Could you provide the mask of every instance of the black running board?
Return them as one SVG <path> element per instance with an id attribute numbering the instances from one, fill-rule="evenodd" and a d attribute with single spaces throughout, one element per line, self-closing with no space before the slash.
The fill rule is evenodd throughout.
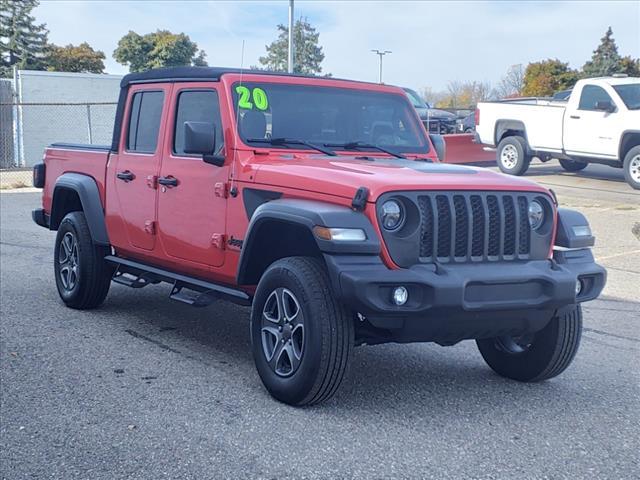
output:
<path id="1" fill-rule="evenodd" d="M 189 276 L 173 272 L 157 267 L 138 262 L 110 255 L 105 257 L 105 260 L 118 266 L 113 278 L 115 282 L 135 288 L 141 288 L 150 283 L 166 282 L 173 285 L 171 298 L 196 306 L 204 306 L 210 303 L 207 299 L 223 298 L 242 305 L 251 305 L 251 297 L 246 293 L 242 291 Z M 184 288 L 199 293 L 195 296 L 185 295 Z M 123 276 L 124 273 L 131 277 Z"/>

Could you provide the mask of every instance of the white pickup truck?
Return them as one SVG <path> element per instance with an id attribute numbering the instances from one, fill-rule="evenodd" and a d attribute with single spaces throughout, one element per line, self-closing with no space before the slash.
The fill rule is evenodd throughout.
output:
<path id="1" fill-rule="evenodd" d="M 552 99 L 527 98 L 479 103 L 476 112 L 476 136 L 479 143 L 496 148 L 498 165 L 503 172 L 514 175 L 521 175 L 525 173 L 532 158 L 536 157 L 544 162 L 557 157 L 565 170 L 572 171 L 582 170 L 589 163 L 601 163 L 624 169 L 625 179 L 634 189 L 640 189 L 640 78 L 614 77 L 582 79 L 576 83 L 569 97 L 564 100 Z"/>

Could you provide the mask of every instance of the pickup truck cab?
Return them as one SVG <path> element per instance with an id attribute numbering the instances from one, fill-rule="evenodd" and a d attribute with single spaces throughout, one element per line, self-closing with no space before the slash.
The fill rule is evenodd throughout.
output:
<path id="1" fill-rule="evenodd" d="M 544 162 L 557 157 L 565 170 L 578 171 L 584 169 L 588 163 L 601 163 L 624 169 L 625 180 L 635 189 L 640 189 L 640 78 L 627 78 L 623 76 L 579 80 L 565 100 L 529 98 L 478 103 L 476 132 L 480 143 L 497 148 L 497 164 L 504 173 L 521 175 L 525 173 L 532 158 L 537 157 Z"/>
<path id="2" fill-rule="evenodd" d="M 43 206 L 32 213 L 36 223 L 57 232 L 54 254 L 55 283 L 63 303 L 74 309 L 96 308 L 104 301 L 112 281 L 135 289 L 167 281 L 171 286 L 170 298 L 198 307 L 224 299 L 251 306 L 251 337 L 254 360 L 261 380 L 275 399 L 302 406 L 326 400 L 337 391 L 355 345 L 433 341 L 445 346 L 474 338 L 486 362 L 499 374 L 521 381 L 537 381 L 556 376 L 569 365 L 578 347 L 581 330 L 581 303 L 597 297 L 605 284 L 605 271 L 595 263 L 590 249 L 594 241 L 586 219 L 577 212 L 558 208 L 553 193 L 531 182 L 480 169 L 441 164 L 424 127 L 401 88 L 342 80 L 215 68 L 180 67 L 130 74 L 122 79 L 112 145 L 101 147 L 56 143 L 46 149 L 44 163 L 34 167 L 34 183 L 43 189 Z"/>

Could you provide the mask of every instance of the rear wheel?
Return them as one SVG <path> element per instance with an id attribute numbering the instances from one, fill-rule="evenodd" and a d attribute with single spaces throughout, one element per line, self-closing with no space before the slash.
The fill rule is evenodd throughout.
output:
<path id="1" fill-rule="evenodd" d="M 569 172 L 575 172 L 580 171 L 587 167 L 587 163 L 579 161 L 566 159 L 560 159 L 559 162 L 563 169 Z"/>
<path id="2" fill-rule="evenodd" d="M 251 312 L 251 334 L 253 355 L 260 378 L 271 395 L 282 402 L 299 406 L 319 403 L 331 397 L 337 390 L 345 373 L 354 342 L 354 321 L 348 311 L 334 299 L 325 267 L 318 259 L 306 257 L 291 257 L 276 261 L 264 273 L 258 285 Z"/>
<path id="3" fill-rule="evenodd" d="M 475 341 L 485 361 L 499 375 L 512 379 L 525 382 L 533 382 L 540 381 L 554 377 L 561 373 L 570 365 L 579 347 L 582 330 L 582 315 L 580 306 L 576 305 L 569 308 L 563 313 L 554 317 L 545 328 L 533 334 L 516 337 L 499 337 Z"/>
<path id="4" fill-rule="evenodd" d="M 94 244 L 83 212 L 71 212 L 64 217 L 59 226 L 56 238 L 54 258 L 54 268 L 56 284 L 60 297 L 68 307 L 79 309 L 89 309 L 94 308 L 102 304 L 108 292 L 113 271 L 111 267 L 103 260 L 108 253 L 108 248 Z"/>
<path id="5" fill-rule="evenodd" d="M 624 170 L 625 179 L 627 183 L 635 189 L 640 189 L 640 146 L 636 146 L 629 150 L 625 157 L 623 166 Z"/>
<path id="6" fill-rule="evenodd" d="M 530 166 L 531 156 L 526 153 L 526 140 L 520 136 L 509 136 L 502 139 L 497 148 L 497 162 L 498 166 L 503 173 L 519 176 L 524 174 Z"/>

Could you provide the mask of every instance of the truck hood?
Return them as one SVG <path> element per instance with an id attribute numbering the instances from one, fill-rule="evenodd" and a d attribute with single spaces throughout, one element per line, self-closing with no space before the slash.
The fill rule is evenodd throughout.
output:
<path id="1" fill-rule="evenodd" d="M 271 156 L 258 163 L 256 158 L 252 162 L 257 169 L 254 176 L 254 183 L 259 184 L 301 190 L 352 198 L 359 187 L 369 188 L 369 201 L 375 201 L 381 194 L 391 191 L 424 190 L 538 191 L 544 193 L 548 191 L 533 182 L 520 178 L 505 175 L 481 168 L 428 162 L 416 160 L 391 159 L 378 157 L 374 160 L 360 160 L 350 156 L 331 157 L 322 155 L 300 155 L 293 154 Z"/>

